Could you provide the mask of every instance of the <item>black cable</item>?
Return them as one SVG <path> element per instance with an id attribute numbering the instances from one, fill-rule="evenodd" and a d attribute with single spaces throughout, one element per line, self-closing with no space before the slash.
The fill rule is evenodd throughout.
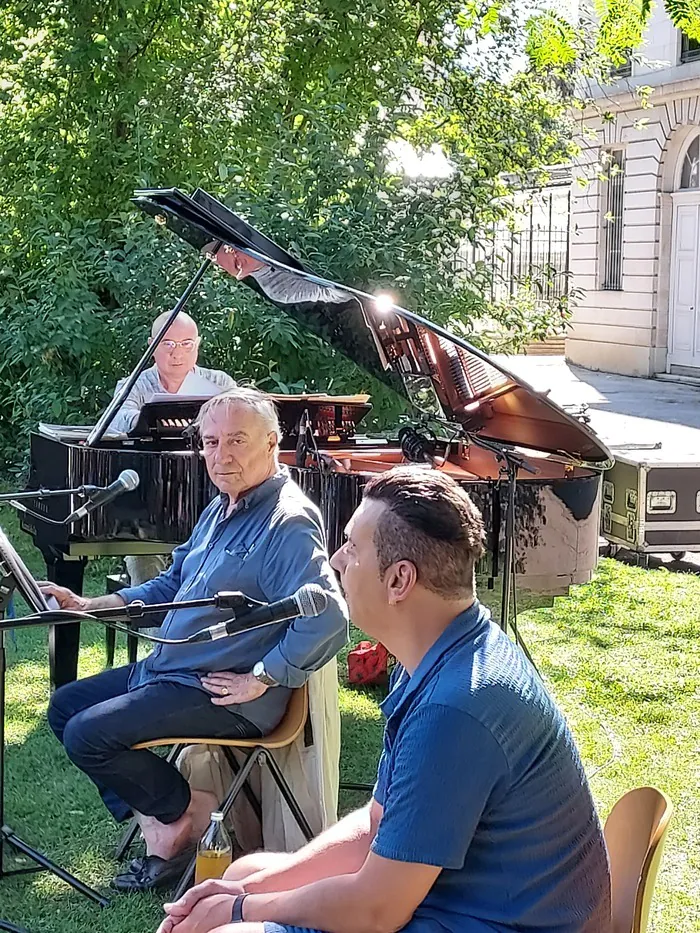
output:
<path id="1" fill-rule="evenodd" d="M 309 420 L 307 418 L 307 425 L 306 432 L 311 438 L 313 449 L 311 453 L 312 461 L 316 463 L 319 473 L 319 498 L 321 511 L 324 516 L 327 514 L 328 500 L 328 491 L 329 479 L 332 472 L 326 458 L 322 456 L 319 450 L 314 432 Z"/>
<path id="2" fill-rule="evenodd" d="M 0 628 L 9 628 L 20 629 L 24 627 L 29 627 L 34 624 L 54 624 L 68 618 L 72 620 L 78 620 L 98 622 L 117 631 L 159 644 L 186 644 L 190 642 L 190 638 L 184 639 L 164 639 L 157 636 L 147 634 L 123 625 L 117 622 L 102 619 L 86 611 L 58 609 L 50 609 L 45 611 L 34 613 L 20 618 L 8 620 L 8 625 L 0 625 Z"/>
<path id="3" fill-rule="evenodd" d="M 516 588 L 516 579 L 515 560 L 513 556 L 513 560 L 511 566 L 511 586 L 512 608 L 512 617 L 511 625 L 514 635 L 516 643 L 522 647 L 518 631 L 517 605 Z"/>
<path id="4" fill-rule="evenodd" d="M 13 499 L 8 502 L 9 505 L 22 513 L 27 515 L 37 520 L 56 526 L 63 526 L 67 523 L 63 520 L 56 520 L 47 515 L 36 512 L 28 507 L 24 506 L 18 501 Z"/>
<path id="5" fill-rule="evenodd" d="M 208 631 L 206 627 L 183 639 L 170 639 L 148 634 L 113 621 L 101 618 L 88 612 L 73 610 L 50 610 L 33 614 L 17 619 L 6 620 L 8 624 L 0 623 L 0 630 L 28 627 L 34 624 L 48 624 L 66 618 L 98 622 L 117 631 L 157 644 L 172 645 L 180 645 L 196 643 L 200 641 L 199 636 Z M 225 637 L 231 637 L 272 625 L 280 624 L 280 619 L 272 619 L 237 631 L 227 633 Z M 234 616 L 221 621 L 220 626 L 235 621 L 240 617 Z"/>
<path id="6" fill-rule="evenodd" d="M 511 570 L 512 578 L 512 618 L 511 625 L 516 643 L 531 665 L 541 682 L 545 682 L 525 642 L 520 636 L 517 619 L 518 615 L 517 602 L 516 571 L 514 562 Z M 589 782 L 614 763 L 620 758 L 621 752 L 619 741 L 610 726 L 602 719 L 589 712 L 589 717 L 595 721 L 606 734 L 611 747 L 611 753 L 608 759 L 594 769 L 587 777 Z"/>
<path id="7" fill-rule="evenodd" d="M 445 455 L 444 454 L 446 462 L 449 458 L 451 450 L 451 446 L 458 436 L 462 432 L 462 428 L 456 428 L 452 435 L 449 438 L 446 444 Z"/>
<path id="8" fill-rule="evenodd" d="M 305 439 L 310 432 L 313 440 L 313 430 L 309 431 L 310 423 L 308 409 L 304 409 L 298 424 L 298 430 L 296 447 L 295 452 L 295 466 L 299 468 L 304 467 L 307 453 L 309 449 Z"/>
<path id="9" fill-rule="evenodd" d="M 591 714 L 591 718 L 598 723 L 606 734 L 611 747 L 611 753 L 607 760 L 595 768 L 591 773 L 587 775 L 588 780 L 591 781 L 620 758 L 622 753 L 620 742 L 617 736 L 609 725 L 602 719 Z"/>
<path id="10" fill-rule="evenodd" d="M 516 643 L 534 669 L 541 681 L 541 676 L 532 656 L 529 651 L 526 644 L 519 634 L 517 622 L 517 601 L 516 578 L 515 566 L 513 564 L 512 573 L 512 593 L 513 615 L 513 621 L 510 623 L 514 633 Z"/>

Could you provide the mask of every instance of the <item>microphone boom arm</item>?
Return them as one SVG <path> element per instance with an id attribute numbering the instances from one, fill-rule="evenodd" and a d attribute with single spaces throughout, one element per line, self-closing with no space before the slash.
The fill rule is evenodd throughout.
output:
<path id="1" fill-rule="evenodd" d="M 7 494 L 0 497 L 0 501 L 7 500 L 10 506 L 34 519 L 49 524 L 62 527 L 76 523 L 92 511 L 106 505 L 119 495 L 133 490 L 138 487 L 140 480 L 139 475 L 133 470 L 126 470 L 121 472 L 118 478 L 113 483 L 106 487 L 101 487 L 86 485 L 74 489 L 58 490 L 30 490 L 20 493 Z M 53 497 L 64 496 L 76 494 L 87 501 L 63 519 L 58 520 L 38 512 L 24 505 L 20 500 L 35 498 L 43 499 Z"/>
<path id="2" fill-rule="evenodd" d="M 162 644 L 189 644 L 210 641 L 275 624 L 304 615 L 318 615 L 325 609 L 327 596 L 320 587 L 312 584 L 302 588 L 291 597 L 272 603 L 264 603 L 238 592 L 221 591 L 212 598 L 146 605 L 138 601 L 119 607 L 83 611 L 68 609 L 50 609 L 19 618 L 0 620 L 0 632 L 4 629 L 66 624 L 82 619 L 100 622 L 115 629 L 151 642 Z M 118 620 L 140 618 L 147 614 L 160 613 L 181 609 L 209 608 L 213 606 L 220 609 L 234 611 L 232 616 L 215 624 L 201 629 L 182 639 L 168 639 L 146 634 L 119 624 Z M 305 606 L 299 602 L 299 597 L 311 591 L 310 600 Z M 255 623 L 246 627 L 245 623 L 247 616 L 253 616 Z M 238 622 L 245 626 L 237 631 L 233 625 Z"/>
<path id="3" fill-rule="evenodd" d="M 138 601 L 120 607 L 88 611 L 53 609 L 17 618 L 0 619 L 0 631 L 46 625 L 58 625 L 69 624 L 77 620 L 96 621 L 116 630 L 152 643 L 170 645 L 180 645 L 198 643 L 211 640 L 206 627 L 183 639 L 170 639 L 144 633 L 127 625 L 121 625 L 118 620 L 138 618 L 148 614 L 188 608 L 205 608 L 214 606 L 224 609 L 233 609 L 237 607 L 244 610 L 215 625 L 216 629 L 224 630 L 218 637 L 232 637 L 245 631 L 250 631 L 280 623 L 279 619 L 264 621 L 238 631 L 225 631 L 225 627 L 239 620 L 243 622 L 252 611 L 268 605 L 237 592 L 221 591 L 211 598 L 187 601 L 146 605 Z"/>
<path id="4" fill-rule="evenodd" d="M 35 490 L 27 490 L 16 492 L 0 494 L 0 502 L 8 501 L 11 505 L 15 501 L 27 499 L 39 499 L 54 498 L 63 496 L 76 495 L 86 498 L 95 493 L 99 488 L 91 485 L 83 485 L 75 488 L 54 490 L 49 490 L 42 487 Z"/>

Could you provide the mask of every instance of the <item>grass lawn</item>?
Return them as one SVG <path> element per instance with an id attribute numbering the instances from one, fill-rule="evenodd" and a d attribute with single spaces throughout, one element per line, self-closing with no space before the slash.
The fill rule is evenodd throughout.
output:
<path id="1" fill-rule="evenodd" d="M 652 928 L 655 933 L 689 933 L 700 929 L 700 579 L 695 576 L 642 570 L 603 560 L 594 581 L 548 609 L 530 611 L 521 617 L 521 629 L 539 668 L 574 729 L 603 818 L 621 792 L 648 782 L 664 790 L 675 802 L 675 816 L 653 907 Z M 7 802 L 5 819 L 18 833 L 89 883 L 105 890 L 118 865 L 110 858 L 119 831 L 103 809 L 90 783 L 71 766 L 45 725 L 48 690 L 46 631 L 35 628 L 8 639 L 7 756 Z M 0 880 L 0 917 L 26 926 L 33 933 L 69 933 L 98 930 L 108 933 L 150 933 L 161 917 L 158 897 L 116 895 L 110 908 L 102 911 L 47 873 Z M 378 756 L 382 729 L 377 694 L 341 688 L 343 724 L 342 779 L 349 781 L 371 781 Z M 97 673 L 104 665 L 104 632 L 99 626 L 84 626 L 79 674 Z M 0 523 L 35 572 L 41 574 L 41 563 L 8 509 L 1 509 Z M 105 564 L 90 568 L 88 592 L 102 592 Z M 344 811 L 362 800 L 347 794 L 342 801 Z M 126 660 L 123 644 L 117 661 Z"/>

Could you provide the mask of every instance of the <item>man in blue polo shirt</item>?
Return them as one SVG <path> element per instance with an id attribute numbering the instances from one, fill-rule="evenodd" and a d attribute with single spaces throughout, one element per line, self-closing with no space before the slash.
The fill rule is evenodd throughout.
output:
<path id="1" fill-rule="evenodd" d="M 294 855 L 257 854 L 233 864 L 223 881 L 202 884 L 167 909 L 160 933 L 297 933 L 303 930 L 330 933 L 485 933 L 495 931 L 537 931 L 541 933 L 610 933 L 610 877 L 605 844 L 583 769 L 568 727 L 532 667 L 474 597 L 474 567 L 483 550 L 483 523 L 467 494 L 440 472 L 403 468 L 377 476 L 367 484 L 363 502 L 347 526 L 347 542 L 334 556 L 354 623 L 383 642 L 399 661 L 384 708 L 387 719 L 383 752 L 373 799 L 366 809 L 351 814 Z"/>

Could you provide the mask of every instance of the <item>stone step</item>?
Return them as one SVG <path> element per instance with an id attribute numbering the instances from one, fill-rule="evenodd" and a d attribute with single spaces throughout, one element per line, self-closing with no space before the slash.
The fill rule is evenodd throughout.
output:
<path id="1" fill-rule="evenodd" d="M 527 345 L 524 351 L 525 355 L 530 356 L 563 356 L 565 352 L 565 338 L 563 336 L 549 338 L 543 341 L 535 342 Z"/>

